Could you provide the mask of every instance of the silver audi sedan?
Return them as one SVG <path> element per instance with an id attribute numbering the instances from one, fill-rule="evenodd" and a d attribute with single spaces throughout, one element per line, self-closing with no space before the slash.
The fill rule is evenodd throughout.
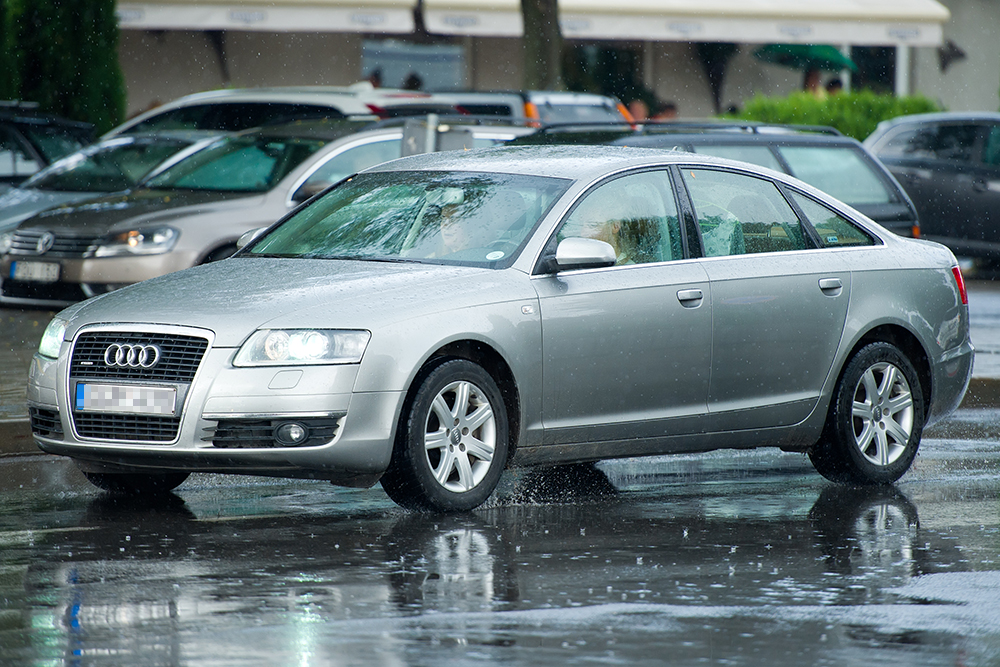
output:
<path id="1" fill-rule="evenodd" d="M 973 360 L 965 286 L 953 254 L 941 245 L 895 236 L 843 204 L 791 177 L 743 163 L 679 152 L 615 147 L 524 146 L 433 154 L 397 160 L 357 173 L 265 229 L 245 236 L 242 249 L 230 259 L 150 280 L 73 305 L 49 324 L 31 368 L 28 394 L 33 433 L 43 451 L 72 457 L 95 485 L 114 493 L 161 493 L 179 486 L 192 471 L 320 479 L 347 486 L 380 485 L 403 507 L 440 511 L 469 510 L 487 501 L 506 467 L 763 446 L 806 452 L 821 475 L 847 484 L 891 484 L 908 471 L 925 427 L 952 413 L 966 392 Z"/>

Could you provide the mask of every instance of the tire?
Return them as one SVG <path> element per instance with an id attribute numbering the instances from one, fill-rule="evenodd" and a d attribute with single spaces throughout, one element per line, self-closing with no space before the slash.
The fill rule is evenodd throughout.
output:
<path id="1" fill-rule="evenodd" d="M 884 485 L 894 483 L 908 470 L 917 452 L 924 422 L 924 406 L 922 388 L 914 367 L 900 350 L 890 343 L 876 342 L 863 347 L 847 364 L 834 392 L 826 425 L 820 441 L 808 453 L 818 473 L 834 482 L 859 485 Z"/>
<path id="2" fill-rule="evenodd" d="M 112 494 L 145 497 L 157 496 L 167 494 L 188 479 L 189 473 L 184 472 L 154 473 L 104 473 L 84 472 L 85 477 L 95 486 Z"/>
<path id="3" fill-rule="evenodd" d="M 454 512 L 471 510 L 485 502 L 499 482 L 509 451 L 509 422 L 501 393 L 495 381 L 483 368 L 472 362 L 458 359 L 441 363 L 417 381 L 417 388 L 404 411 L 398 431 L 390 465 L 380 483 L 391 499 L 404 508 L 423 511 Z"/>

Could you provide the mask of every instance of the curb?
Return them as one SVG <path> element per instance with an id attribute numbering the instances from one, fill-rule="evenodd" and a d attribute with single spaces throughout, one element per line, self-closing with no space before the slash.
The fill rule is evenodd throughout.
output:
<path id="1" fill-rule="evenodd" d="M 42 453 L 33 440 L 28 419 L 20 419 L 0 420 L 0 457 L 6 456 Z M 959 409 L 980 409 L 1000 407 L 1000 378 L 977 378 L 973 377 Z M 938 424 L 933 429 L 939 429 Z M 940 434 L 945 436 L 946 431 Z"/>

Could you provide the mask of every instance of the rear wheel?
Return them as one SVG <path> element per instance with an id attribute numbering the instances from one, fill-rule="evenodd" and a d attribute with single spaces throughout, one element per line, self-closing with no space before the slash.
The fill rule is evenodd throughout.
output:
<path id="1" fill-rule="evenodd" d="M 83 472 L 87 479 L 94 485 L 101 489 L 117 495 L 144 496 L 154 496 L 168 493 L 180 485 L 188 478 L 189 474 L 185 472 L 153 473 L 105 473 Z"/>
<path id="2" fill-rule="evenodd" d="M 509 432 L 506 408 L 496 381 L 481 367 L 467 360 L 450 360 L 434 368 L 421 380 L 404 416 L 397 436 L 391 463 L 380 483 L 393 501 L 409 509 L 441 511 L 466 511 L 481 505 L 495 489 L 505 465 L 509 448 Z"/>
<path id="3" fill-rule="evenodd" d="M 810 451 L 810 458 L 818 472 L 832 481 L 851 484 L 891 484 L 900 478 L 909 468 L 917 452 L 924 422 L 924 408 L 922 390 L 914 367 L 900 350 L 890 343 L 878 342 L 863 347 L 849 362 L 837 385 L 822 438 Z"/>

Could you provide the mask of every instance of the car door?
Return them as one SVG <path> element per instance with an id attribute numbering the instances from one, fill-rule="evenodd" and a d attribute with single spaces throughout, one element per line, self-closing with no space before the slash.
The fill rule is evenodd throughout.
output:
<path id="1" fill-rule="evenodd" d="M 706 409 L 711 353 L 711 297 L 705 274 L 697 261 L 684 260 L 681 230 L 668 171 L 654 170 L 622 176 L 605 182 L 588 192 L 568 215 L 556 234 L 557 241 L 575 237 L 594 238 L 611 243 L 617 254 L 616 266 L 536 276 L 533 282 L 539 296 L 543 354 L 543 422 L 547 444 L 629 440 L 628 453 L 659 451 L 655 438 L 698 430 Z"/>
<path id="2" fill-rule="evenodd" d="M 973 124 L 962 122 L 935 122 L 903 126 L 877 143 L 877 154 L 896 177 L 909 195 L 917 210 L 923 237 L 944 242 L 957 251 L 962 251 L 969 246 L 968 240 L 983 240 L 988 225 L 984 225 L 982 215 L 993 218 L 989 211 L 977 206 L 973 188 L 974 174 L 973 159 L 980 141 L 980 128 Z"/>
<path id="3" fill-rule="evenodd" d="M 713 327 L 711 382 L 708 395 L 709 425 L 712 431 L 791 425 L 805 419 L 816 404 L 840 342 L 849 302 L 851 275 L 830 252 L 809 249 L 817 244 L 774 182 L 746 173 L 703 167 L 683 167 L 679 169 L 696 217 L 710 286 Z"/>

